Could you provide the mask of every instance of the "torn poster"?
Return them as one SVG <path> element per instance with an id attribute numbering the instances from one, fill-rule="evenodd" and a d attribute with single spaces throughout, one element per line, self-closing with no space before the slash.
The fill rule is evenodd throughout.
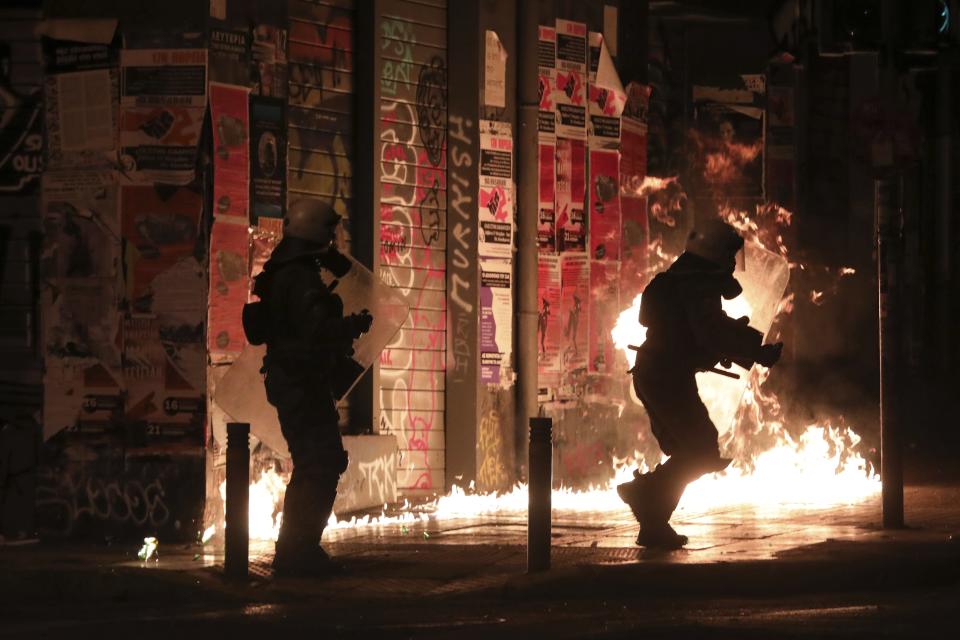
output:
<path id="1" fill-rule="evenodd" d="M 202 195 L 190 188 L 166 186 L 139 186 L 123 185 L 121 189 L 120 203 L 122 236 L 125 242 L 126 289 L 131 312 L 135 314 L 151 314 L 156 312 L 155 300 L 163 294 L 155 282 L 156 278 L 182 261 L 196 261 L 203 258 L 202 249 L 197 246 L 202 207 Z"/>
<path id="2" fill-rule="evenodd" d="M 510 123 L 485 120 L 480 120 L 480 128 L 479 233 L 478 254 L 483 257 L 511 257 L 513 249 L 514 200 L 513 159 L 513 141 Z"/>
<path id="3" fill-rule="evenodd" d="M 589 219 L 590 257 L 595 260 L 619 260 L 621 239 L 621 218 L 619 176 L 619 152 L 615 150 L 591 149 L 589 165 L 590 176 L 589 187 L 590 214 Z"/>
<path id="4" fill-rule="evenodd" d="M 590 262 L 590 296 L 591 294 L 588 368 L 590 373 L 603 374 L 621 373 L 614 366 L 617 353 L 612 341 L 611 332 L 621 310 L 619 295 L 619 263 L 612 261 L 594 261 Z"/>
<path id="5" fill-rule="evenodd" d="M 538 387 L 542 390 L 537 394 L 543 396 L 549 395 L 548 389 L 555 389 L 559 386 L 561 367 L 561 352 L 563 333 L 563 324 L 561 316 L 561 273 L 559 256 L 540 254 L 538 258 L 538 331 L 537 335 L 538 357 Z"/>
<path id="6" fill-rule="evenodd" d="M 120 228 L 117 201 L 117 188 L 115 174 L 105 171 L 51 172 L 43 174 L 43 222 L 45 246 L 41 263 L 44 278 L 51 280 L 70 278 L 95 278 L 115 280 L 118 276 Z"/>
<path id="7" fill-rule="evenodd" d="M 548 142 L 541 138 L 538 148 L 538 215 L 537 238 L 538 248 L 541 253 L 557 253 L 557 237 L 555 207 L 555 172 L 556 168 L 555 163 L 556 147 L 554 142 Z"/>
<path id="8" fill-rule="evenodd" d="M 260 218 L 282 218 L 284 213 L 286 177 L 286 125 L 284 115 L 284 103 L 281 99 L 257 96 L 250 96 L 250 202 L 251 222 L 256 225 Z"/>
<path id="9" fill-rule="evenodd" d="M 556 102 L 556 135 L 564 137 L 578 139 L 586 139 L 587 59 L 587 31 L 586 24 L 557 19 L 556 24 L 556 90 L 554 95 Z"/>
<path id="10" fill-rule="evenodd" d="M 105 278 L 69 278 L 50 284 L 42 296 L 45 353 L 47 361 L 54 359 L 84 360 L 89 363 L 100 362 L 109 367 L 120 367 L 120 354 L 117 344 L 119 325 L 118 296 L 114 280 Z"/>
<path id="11" fill-rule="evenodd" d="M 620 135 L 620 118 L 626 102 L 626 93 L 621 83 L 601 33 L 590 32 L 591 50 L 595 42 L 598 53 L 598 66 L 591 78 L 588 95 L 589 111 L 589 121 L 588 131 L 591 147 L 618 148 Z"/>
<path id="12" fill-rule="evenodd" d="M 249 172 L 250 168 L 249 123 L 249 88 L 210 82 L 210 108 L 214 150 L 214 211 L 216 216 L 231 216 L 243 218 L 246 224 L 249 220 Z"/>
<path id="13" fill-rule="evenodd" d="M 506 104 L 506 81 L 505 83 L 507 54 L 496 32 L 488 29 L 485 33 L 484 97 L 484 106 L 504 108 Z"/>
<path id="14" fill-rule="evenodd" d="M 202 419 L 205 413 L 204 386 L 197 388 L 191 380 L 186 379 L 168 357 L 162 338 L 158 319 L 149 317 L 132 317 L 126 319 L 124 327 L 124 379 L 127 391 L 125 418 L 131 423 L 141 421 L 147 423 L 147 436 L 170 436 L 152 425 L 190 425 L 195 436 L 202 437 Z M 182 428 L 177 434 L 183 435 Z"/>
<path id="15" fill-rule="evenodd" d="M 556 87 L 556 28 L 540 25 L 538 29 L 538 96 L 539 100 L 538 121 L 538 130 L 541 141 L 555 141 L 556 117 L 555 113 L 556 101 L 554 94 Z"/>
<path id="16" fill-rule="evenodd" d="M 206 49 L 123 49 L 121 53 L 121 93 L 120 162 L 123 172 L 130 180 L 138 182 L 164 182 L 172 184 L 188 184 L 194 180 L 197 147 L 202 126 L 207 98 Z"/>
<path id="17" fill-rule="evenodd" d="M 588 342 L 590 329 L 589 324 L 591 298 L 590 291 L 590 262 L 586 253 L 571 253 L 560 256 L 561 274 L 561 297 L 560 320 L 562 324 L 561 353 L 562 378 L 561 387 L 570 387 L 572 379 L 587 371 L 589 348 Z"/>
<path id="18" fill-rule="evenodd" d="M 212 362 L 229 362 L 239 355 L 246 343 L 242 325 L 242 308 L 249 298 L 249 238 L 248 227 L 245 220 L 231 217 L 217 217 L 214 222 L 211 236 L 210 261 L 209 312 L 207 336 L 208 348 Z"/>
<path id="19" fill-rule="evenodd" d="M 46 38 L 43 42 L 45 83 L 47 148 L 47 165 L 52 168 L 108 168 L 115 166 L 117 134 L 119 82 L 116 50 L 108 45 L 71 42 Z"/>
<path id="20" fill-rule="evenodd" d="M 98 423 L 101 431 L 121 420 L 123 411 L 122 389 L 117 376 L 100 364 L 66 359 L 52 359 L 48 357 L 45 363 L 43 405 L 43 437 L 45 441 L 66 429 L 73 431 L 86 431 L 85 426 Z"/>
<path id="21" fill-rule="evenodd" d="M 558 252 L 573 251 L 577 252 L 586 251 L 586 218 L 584 213 L 585 199 L 585 180 L 586 162 L 584 141 L 559 138 L 557 142 L 556 154 L 556 214 L 557 248 Z"/>
<path id="22" fill-rule="evenodd" d="M 502 378 L 509 365 L 512 349 L 512 325 L 513 321 L 511 280 L 512 276 L 512 264 L 510 260 L 481 258 L 480 265 L 480 316 L 479 320 L 480 332 L 480 380 L 484 383 L 498 385 L 509 381 Z"/>
<path id="23" fill-rule="evenodd" d="M 287 95 L 287 65 L 288 33 L 287 29 L 270 24 L 261 23 L 254 27 L 251 51 L 252 57 L 251 75 L 253 80 L 253 93 L 257 95 L 284 99 Z M 295 24 L 312 28 L 309 24 L 301 22 L 293 22 Z M 349 30 L 345 30 L 346 37 L 349 43 Z"/>

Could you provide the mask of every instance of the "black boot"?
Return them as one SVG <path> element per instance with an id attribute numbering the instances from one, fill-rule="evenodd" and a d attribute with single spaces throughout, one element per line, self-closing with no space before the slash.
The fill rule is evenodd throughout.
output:
<path id="1" fill-rule="evenodd" d="M 657 549 L 672 550 L 681 548 L 688 543 L 688 537 L 678 533 L 667 523 L 662 523 L 655 526 L 649 525 L 641 528 L 637 538 L 636 545 Z"/>
<path id="2" fill-rule="evenodd" d="M 634 470 L 634 476 L 633 480 L 621 484 L 617 486 L 617 492 L 622 501 L 626 503 L 630 508 L 638 523 L 642 525 L 645 518 L 646 513 L 649 509 L 646 503 L 649 491 L 648 486 L 651 474 L 640 474 L 639 470 Z"/>
<path id="3" fill-rule="evenodd" d="M 295 467 L 285 495 L 281 529 L 276 545 L 276 552 L 273 564 L 274 572 L 278 577 L 324 577 L 339 572 L 340 568 L 320 546 L 320 539 L 331 513 L 336 494 L 337 476 L 330 477 L 326 474 L 311 474 L 308 469 L 298 474 Z"/>

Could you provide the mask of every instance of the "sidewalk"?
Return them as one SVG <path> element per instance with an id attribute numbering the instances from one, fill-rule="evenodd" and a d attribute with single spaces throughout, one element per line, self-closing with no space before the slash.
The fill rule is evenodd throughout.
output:
<path id="1" fill-rule="evenodd" d="M 636 526 L 629 514 L 554 512 L 552 570 L 541 574 L 525 575 L 525 520 L 521 517 L 485 517 L 333 530 L 325 538 L 325 547 L 347 568 L 344 575 L 322 580 L 274 580 L 270 569 L 272 543 L 251 542 L 250 580 L 236 583 L 222 577 L 222 547 L 159 545 L 159 562 L 139 562 L 135 545 L 117 547 L 41 544 L 18 547 L 0 547 L 0 602 L 13 603 L 122 601 L 159 603 L 194 602 L 233 604 L 301 601 L 317 598 L 344 600 L 399 601 L 429 597 L 473 597 L 508 598 L 572 594 L 645 593 L 713 596 L 787 594 L 822 591 L 894 589 L 954 584 L 960 581 L 960 487 L 914 487 L 906 490 L 908 530 L 881 531 L 878 498 L 859 505 L 816 510 L 800 509 L 763 513 L 732 509 L 684 514 L 675 527 L 690 537 L 690 544 L 681 551 L 655 552 L 635 547 Z"/>

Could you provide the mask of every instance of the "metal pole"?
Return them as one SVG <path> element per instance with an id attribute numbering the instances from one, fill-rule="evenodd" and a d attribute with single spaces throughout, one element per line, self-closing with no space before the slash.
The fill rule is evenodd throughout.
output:
<path id="1" fill-rule="evenodd" d="M 535 417 L 530 419 L 529 450 L 528 517 L 528 550 L 527 569 L 528 573 L 550 569 L 551 526 L 552 456 L 552 418 Z"/>
<path id="2" fill-rule="evenodd" d="M 936 148 L 936 222 L 937 237 L 936 262 L 937 338 L 935 342 L 939 346 L 936 363 L 940 373 L 949 373 L 952 363 L 954 339 L 954 328 L 951 310 L 953 298 L 950 294 L 951 264 L 953 241 L 952 205 L 954 184 L 952 165 L 952 153 L 953 145 L 952 134 L 954 114 L 952 91 L 953 78 L 952 63 L 952 51 L 942 51 L 938 57 L 937 80 L 937 100 L 936 117 L 937 125 Z"/>
<path id="3" fill-rule="evenodd" d="M 522 0 L 518 5 L 517 13 L 518 27 L 516 40 L 518 49 L 517 82 L 518 109 L 517 222 L 518 251 L 517 256 L 517 315 L 516 364 L 517 374 L 516 433 L 518 452 L 517 460 L 522 462 L 524 441 L 520 426 L 538 413 L 538 358 L 537 339 L 538 301 L 537 297 L 538 263 L 537 231 L 538 217 L 538 114 L 539 108 L 537 59 L 538 49 L 538 2 L 534 0 Z"/>
<path id="4" fill-rule="evenodd" d="M 882 178 L 875 181 L 877 268 L 879 303 L 879 353 L 881 454 L 882 518 L 884 528 L 902 528 L 904 524 L 902 457 L 897 397 L 900 390 L 896 380 L 901 365 L 898 361 L 900 322 L 899 299 L 900 275 L 898 271 L 901 254 L 902 209 L 900 201 L 902 191 L 899 178 Z"/>
<path id="5" fill-rule="evenodd" d="M 249 439 L 250 425 L 246 423 L 227 423 L 226 499 L 225 510 L 225 573 L 227 577 L 243 579 L 248 575 L 249 527 Z"/>

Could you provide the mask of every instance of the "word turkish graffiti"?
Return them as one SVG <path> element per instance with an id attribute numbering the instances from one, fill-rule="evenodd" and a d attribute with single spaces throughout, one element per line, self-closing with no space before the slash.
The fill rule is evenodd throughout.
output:
<path id="1" fill-rule="evenodd" d="M 476 138 L 473 120 L 452 114 L 449 119 L 450 155 L 452 166 L 450 172 L 450 205 L 455 221 L 451 236 L 453 242 L 450 274 L 448 279 L 450 288 L 449 297 L 454 306 L 452 310 L 453 343 L 453 372 L 455 380 L 465 380 L 471 371 L 471 364 L 474 354 L 471 326 L 475 321 L 474 306 L 471 300 L 473 284 L 471 280 L 471 257 L 475 254 L 476 240 L 473 235 L 476 224 L 476 205 L 470 187 L 473 170 L 471 147 Z"/>
<path id="2" fill-rule="evenodd" d="M 66 472 L 55 473 L 52 469 L 40 469 L 36 494 L 37 519 L 46 534 L 68 537 L 84 519 L 155 529 L 168 523 L 171 513 L 166 503 L 163 485 L 158 478 L 149 481 L 136 479 L 105 479 Z"/>
<path id="3" fill-rule="evenodd" d="M 443 419 L 446 242 L 443 233 L 446 217 L 446 133 L 447 85 L 445 56 L 434 55 L 429 59 L 416 59 L 417 24 L 391 17 L 381 22 L 381 119 L 380 178 L 381 184 L 380 277 L 409 297 L 411 311 L 407 321 L 380 356 L 380 433 L 395 433 L 401 450 L 401 463 L 398 473 L 398 486 L 405 490 L 439 488 L 430 454 L 443 449 Z"/>

